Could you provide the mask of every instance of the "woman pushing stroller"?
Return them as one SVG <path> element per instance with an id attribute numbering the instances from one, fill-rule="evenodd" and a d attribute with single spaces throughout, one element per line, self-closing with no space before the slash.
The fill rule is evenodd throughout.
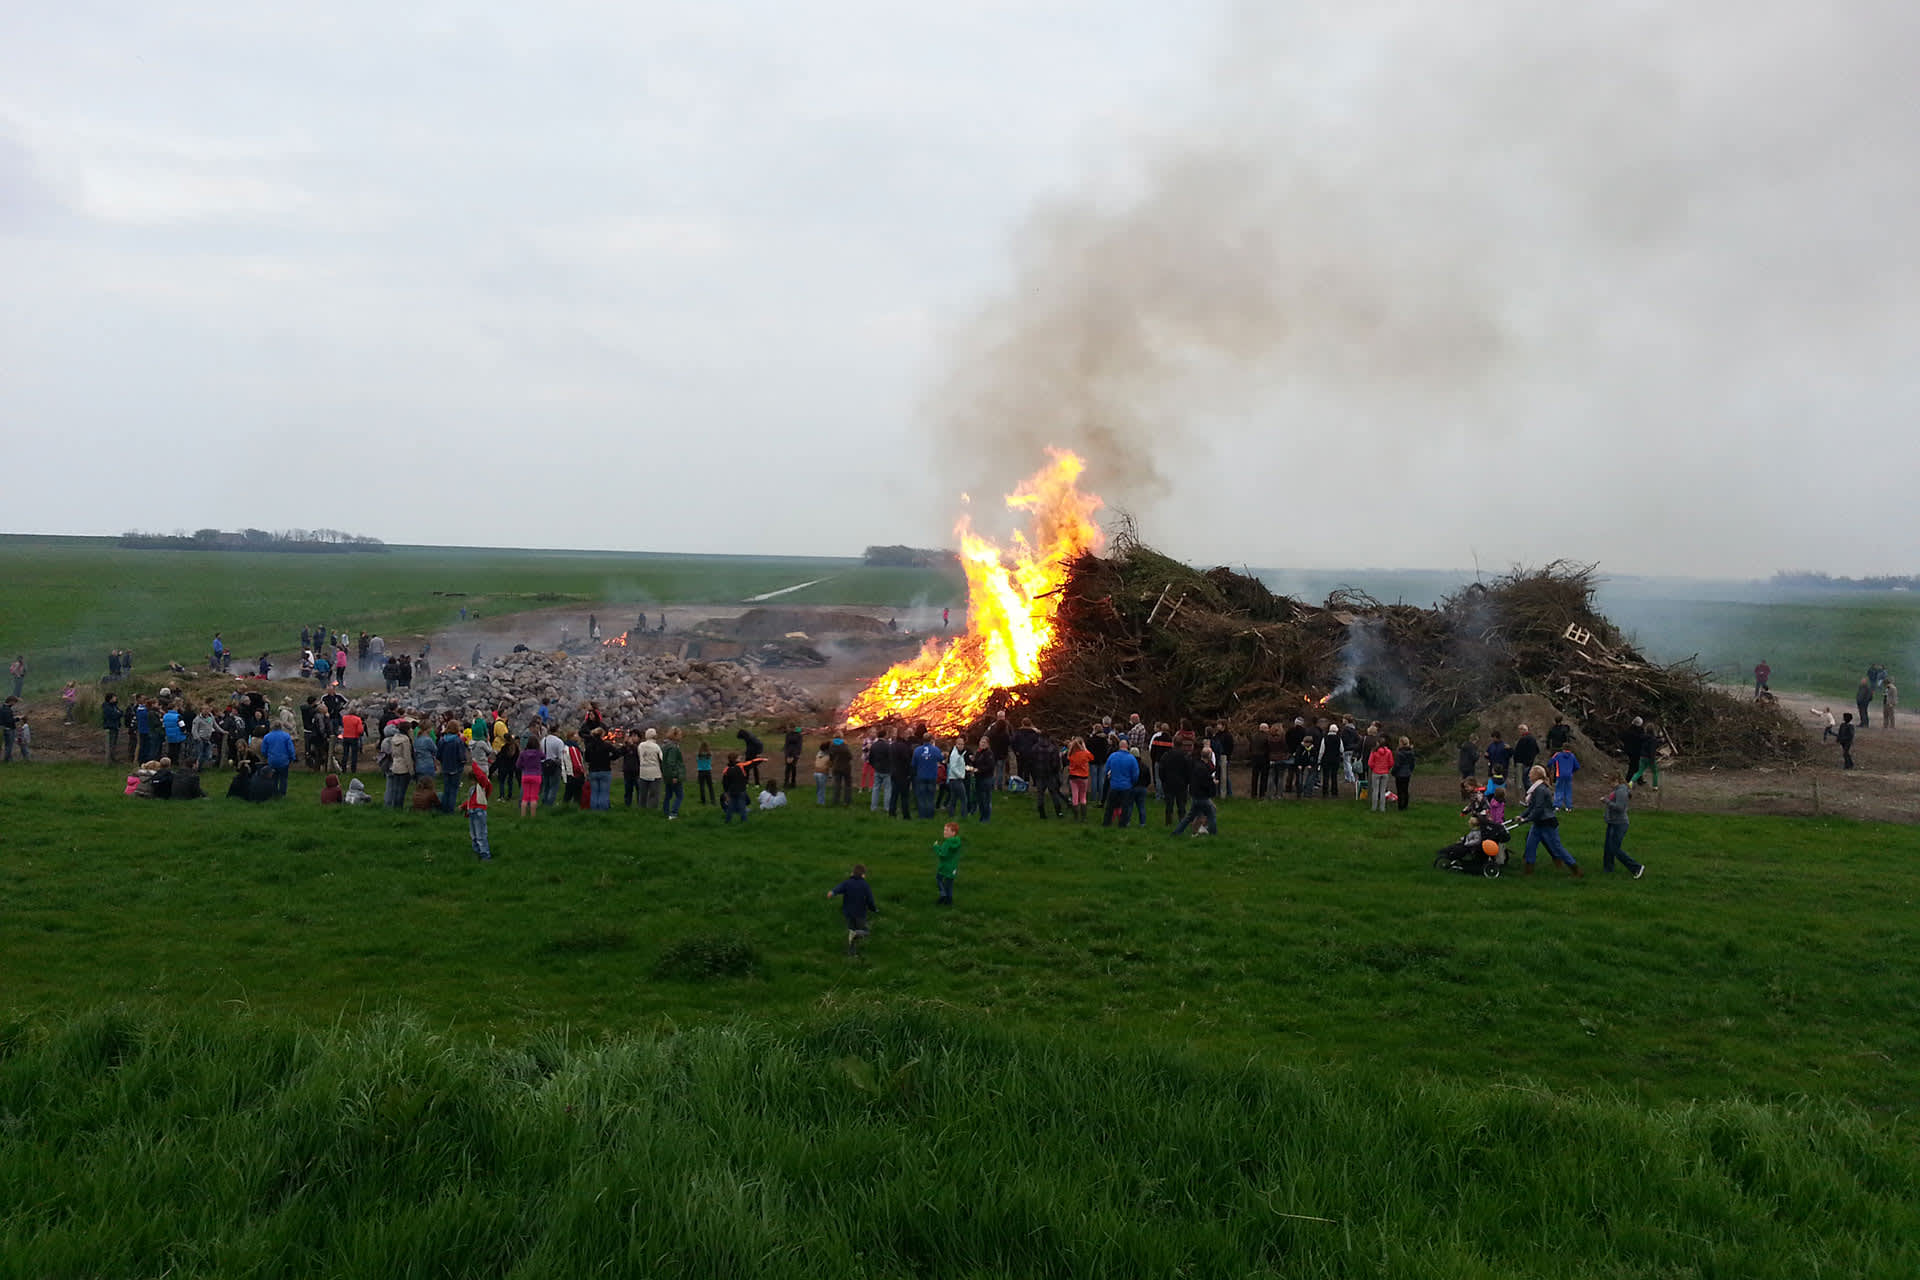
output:
<path id="1" fill-rule="evenodd" d="M 1529 825 L 1523 860 L 1523 875 L 1532 875 L 1537 848 L 1544 844 L 1553 859 L 1564 864 L 1572 876 L 1581 877 L 1582 873 L 1577 863 L 1561 841 L 1558 830 L 1559 820 L 1555 807 L 1552 785 L 1548 782 L 1545 767 L 1536 765 L 1529 770 L 1524 812 L 1521 820 Z"/>

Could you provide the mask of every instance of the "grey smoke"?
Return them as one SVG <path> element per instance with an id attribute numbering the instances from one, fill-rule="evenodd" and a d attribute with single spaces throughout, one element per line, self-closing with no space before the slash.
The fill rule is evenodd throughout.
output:
<path id="1" fill-rule="evenodd" d="M 1776 540 L 1810 550 L 1801 559 L 1862 564 L 1859 541 L 1842 528 L 1766 531 L 1748 547 L 1702 542 L 1701 509 L 1726 502 L 1743 517 L 1805 493 L 1788 460 L 1835 440 L 1911 463 L 1904 425 L 1920 402 L 1909 353 L 1916 335 L 1920 167 L 1910 162 L 1920 114 L 1907 63 L 1920 35 L 1920 6 L 1869 0 L 1833 6 L 1724 0 L 1566 8 L 1505 0 L 1421 6 L 1363 1 L 1348 5 L 1265 4 L 1241 9 L 1200 103 L 1118 146 L 1095 147 L 1092 178 L 1037 210 L 1014 240 L 1009 286 L 958 326 L 929 408 L 976 490 L 1003 491 L 1051 441 L 1085 453 L 1093 487 L 1160 527 L 1240 515 L 1301 472 L 1337 469 L 1343 493 L 1452 504 L 1475 473 L 1462 448 L 1513 450 L 1498 462 L 1566 465 L 1565 478 L 1499 492 L 1509 517 L 1478 549 L 1500 561 L 1570 554 L 1657 570 L 1668 538 L 1689 537 L 1678 558 L 1697 572 L 1746 566 Z M 1576 493 L 1636 494 L 1639 530 L 1605 526 L 1607 506 L 1567 498 Z M 1465 560 L 1465 537 L 1420 558 Z M 1247 554 L 1272 556 L 1285 542 L 1266 535 Z"/>

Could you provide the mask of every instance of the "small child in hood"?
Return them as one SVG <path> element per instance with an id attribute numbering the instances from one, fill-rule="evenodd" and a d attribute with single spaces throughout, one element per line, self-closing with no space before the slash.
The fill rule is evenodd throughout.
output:
<path id="1" fill-rule="evenodd" d="M 868 917 L 878 909 L 875 897 L 865 877 L 867 869 L 863 864 L 856 864 L 852 867 L 849 877 L 827 893 L 829 899 L 840 897 L 843 917 L 847 928 L 846 954 L 850 957 L 858 955 L 858 944 L 870 936 Z"/>
<path id="2" fill-rule="evenodd" d="M 336 805 L 343 802 L 344 794 L 341 789 L 338 774 L 331 774 L 326 775 L 319 799 L 321 805 Z"/>
<path id="3" fill-rule="evenodd" d="M 367 792 L 363 783 L 358 777 L 350 779 L 342 802 L 348 805 L 357 805 L 371 803 L 371 798 Z"/>
<path id="4" fill-rule="evenodd" d="M 1506 809 L 1505 788 L 1501 785 L 1494 785 L 1487 795 L 1486 813 L 1490 821 L 1504 825 Z"/>
<path id="5" fill-rule="evenodd" d="M 1555 779 L 1554 798 L 1556 810 L 1572 810 L 1572 792 L 1573 774 L 1581 767 L 1576 755 L 1568 746 L 1563 747 L 1550 758 L 1550 769 Z"/>

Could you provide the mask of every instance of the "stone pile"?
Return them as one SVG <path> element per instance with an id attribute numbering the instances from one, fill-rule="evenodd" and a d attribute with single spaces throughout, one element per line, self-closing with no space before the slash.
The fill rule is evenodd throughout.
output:
<path id="1" fill-rule="evenodd" d="M 786 721 L 813 723 L 832 714 L 800 687 L 731 662 L 711 662 L 648 654 L 613 645 L 587 653 L 516 652 L 484 661 L 476 667 L 447 667 L 393 695 L 406 709 L 428 717 L 452 713 L 464 719 L 485 708 L 505 711 L 511 725 L 523 725 L 534 717 L 541 698 L 547 698 L 559 724 L 576 723 L 589 701 L 597 702 L 608 725 L 621 728 L 678 725 L 691 729 Z M 389 696 L 379 687 L 354 699 L 359 709 L 376 714 Z"/>

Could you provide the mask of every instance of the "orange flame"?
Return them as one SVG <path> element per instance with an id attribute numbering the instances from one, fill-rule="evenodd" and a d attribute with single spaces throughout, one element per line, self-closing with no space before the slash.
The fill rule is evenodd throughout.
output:
<path id="1" fill-rule="evenodd" d="M 623 632 L 615 636 L 605 639 L 602 643 L 603 647 L 627 647 L 628 643 L 628 632 Z"/>
<path id="2" fill-rule="evenodd" d="M 1028 513 L 1029 533 L 1014 533 L 1006 549 L 972 532 L 970 517 L 963 516 L 955 530 L 968 583 L 967 631 L 946 647 L 931 639 L 914 659 L 895 665 L 855 696 L 848 710 L 847 722 L 858 727 L 891 718 L 927 722 L 935 732 L 954 732 L 977 720 L 993 691 L 1029 684 L 1041 675 L 1041 656 L 1054 637 L 1054 620 L 1072 561 L 1085 552 L 1098 550 L 1105 539 L 1093 517 L 1102 500 L 1076 488 L 1086 464 L 1072 452 L 1048 449 L 1052 461 L 1006 496 L 1008 509 Z"/>

